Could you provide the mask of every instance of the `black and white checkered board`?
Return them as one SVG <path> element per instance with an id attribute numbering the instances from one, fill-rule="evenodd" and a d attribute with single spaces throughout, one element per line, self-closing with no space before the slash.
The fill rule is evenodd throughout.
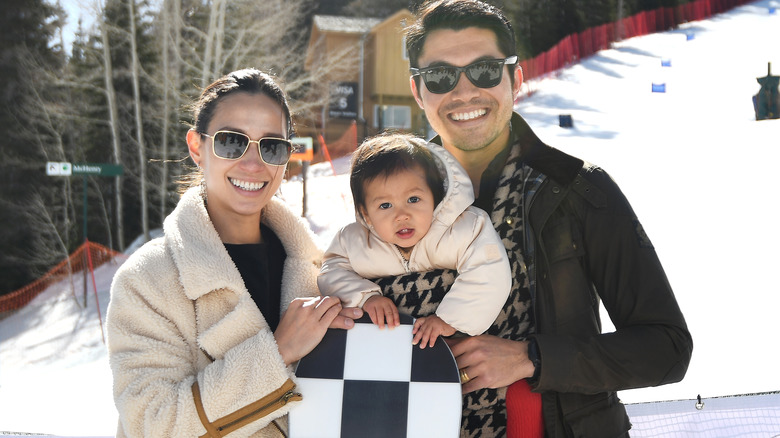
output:
<path id="1" fill-rule="evenodd" d="M 317 347 L 299 362 L 296 372 L 303 400 L 289 412 L 290 438 L 338 438 L 369 437 L 379 438 L 444 437 L 459 437 L 462 399 L 458 368 L 448 346 L 439 338 L 434 347 L 422 349 L 411 344 L 413 318 L 401 315 L 401 326 L 391 330 L 381 330 L 365 316 L 356 322 L 356 326 L 348 331 L 330 329 Z"/>

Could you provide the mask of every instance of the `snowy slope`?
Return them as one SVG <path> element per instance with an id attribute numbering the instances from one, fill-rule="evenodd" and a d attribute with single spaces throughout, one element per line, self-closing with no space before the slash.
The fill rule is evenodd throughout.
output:
<path id="1" fill-rule="evenodd" d="M 775 341 L 780 333 L 780 287 L 774 277 L 780 258 L 774 249 L 780 246 L 780 235 L 775 231 L 779 212 L 775 164 L 780 156 L 780 120 L 756 121 L 751 98 L 760 89 L 755 78 L 766 75 L 768 62 L 772 62 L 774 74 L 780 74 L 780 15 L 768 15 L 766 2 L 757 2 L 707 21 L 691 23 L 684 30 L 694 32 L 694 38 L 688 41 L 683 30 L 628 40 L 562 72 L 558 78 L 540 81 L 535 95 L 518 106 L 545 142 L 606 168 L 627 195 L 656 248 L 688 322 L 694 341 L 694 355 L 686 378 L 679 384 L 621 393 L 624 402 L 676 399 L 780 390 Z M 575 130 L 558 128 L 557 113 L 573 115 Z M 652 83 L 666 83 L 666 93 L 651 93 Z M 661 59 L 671 60 L 671 67 L 661 67 Z"/>
<path id="2" fill-rule="evenodd" d="M 766 75 L 767 62 L 773 62 L 775 73 L 780 75 L 780 16 L 767 13 L 768 1 L 759 1 L 706 21 L 692 23 L 679 30 L 624 41 L 554 76 L 525 85 L 532 95 L 520 101 L 518 108 L 544 141 L 605 168 L 625 191 L 660 255 L 694 337 L 694 355 L 687 377 L 679 384 L 621 392 L 624 402 L 695 399 L 697 394 L 708 397 L 780 390 L 775 343 L 780 334 L 780 288 L 773 275 L 779 263 L 777 183 L 772 166 L 780 157 L 780 120 L 755 122 L 751 99 L 759 87 L 754 78 Z M 69 279 L 48 289 L 20 312 L 0 321 L 0 431 L 32 432 L 76 436 L 113 436 L 117 419 L 111 396 L 111 378 L 91 284 L 87 309 L 82 309 L 74 299 Z M 308 218 L 322 245 L 326 246 L 336 229 L 354 218 L 346 174 L 331 176 L 330 165 L 312 167 L 308 187 Z M 109 284 L 117 265 L 105 265 L 96 271 L 101 312 L 105 318 Z M 300 181 L 285 182 L 280 194 L 299 210 L 302 189 Z M 558 126 L 558 114 L 572 114 L 574 129 L 563 129 Z M 651 83 L 666 83 L 667 93 L 651 93 Z M 73 278 L 73 289 L 81 300 L 81 277 Z M 346 159 L 336 163 L 337 173 L 346 172 Z M 671 61 L 671 67 L 661 67 L 661 59 Z M 687 39 L 684 31 L 693 31 L 694 39 Z"/>

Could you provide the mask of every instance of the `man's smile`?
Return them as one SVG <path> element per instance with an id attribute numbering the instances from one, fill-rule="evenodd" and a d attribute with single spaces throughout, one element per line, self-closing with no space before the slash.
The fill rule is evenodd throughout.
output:
<path id="1" fill-rule="evenodd" d="M 487 114 L 487 110 L 483 108 L 467 112 L 456 113 L 450 114 L 450 118 L 455 121 L 466 121 L 476 119 L 483 116 Z"/>

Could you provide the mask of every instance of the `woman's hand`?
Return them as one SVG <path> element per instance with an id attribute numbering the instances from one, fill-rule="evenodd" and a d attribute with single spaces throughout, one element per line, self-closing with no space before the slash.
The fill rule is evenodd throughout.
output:
<path id="1" fill-rule="evenodd" d="M 287 365 L 294 363 L 314 349 L 322 339 L 328 329 L 339 316 L 343 309 L 338 298 L 325 296 L 321 297 L 295 298 L 290 304 L 288 308 L 282 316 L 278 326 L 274 334 L 280 354 Z"/>
<path id="2" fill-rule="evenodd" d="M 342 329 L 349 329 L 355 326 L 354 320 L 361 318 L 363 315 L 363 310 L 357 307 L 349 307 L 347 308 L 342 308 L 338 315 L 331 323 L 329 328 Z"/>

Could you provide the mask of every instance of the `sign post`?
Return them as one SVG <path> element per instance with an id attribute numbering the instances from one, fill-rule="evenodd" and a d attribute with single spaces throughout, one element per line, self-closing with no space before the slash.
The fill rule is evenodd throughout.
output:
<path id="1" fill-rule="evenodd" d="M 302 209 L 301 216 L 305 218 L 307 210 L 307 174 L 310 163 L 313 159 L 313 137 L 294 137 L 292 141 L 297 150 L 291 155 L 291 160 L 297 160 L 302 162 L 302 166 L 301 170 L 302 174 Z"/>
<path id="2" fill-rule="evenodd" d="M 87 204 L 88 200 L 87 193 L 87 177 L 90 175 L 119 177 L 123 174 L 123 166 L 109 163 L 78 163 L 72 164 L 69 162 L 46 162 L 46 174 L 50 176 L 61 176 L 82 175 L 83 187 L 83 231 L 84 241 L 87 242 Z M 89 246 L 85 246 L 84 281 L 84 304 L 86 307 L 86 279 L 86 271 L 87 264 L 86 257 L 88 256 Z"/>
<path id="3" fill-rule="evenodd" d="M 87 241 L 87 175 L 108 176 L 119 176 L 123 175 L 123 167 L 119 165 L 107 163 L 75 163 L 72 167 L 72 175 L 83 175 L 83 232 L 84 240 Z"/>

